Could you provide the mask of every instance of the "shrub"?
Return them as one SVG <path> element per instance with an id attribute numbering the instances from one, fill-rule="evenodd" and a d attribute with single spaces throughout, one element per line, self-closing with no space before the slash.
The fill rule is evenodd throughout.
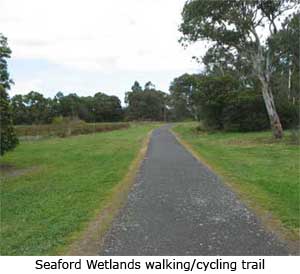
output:
<path id="1" fill-rule="evenodd" d="M 193 96 L 193 100 L 199 108 L 199 115 L 204 127 L 208 129 L 224 129 L 224 124 L 223 126 L 224 120 L 223 113 L 224 109 L 227 105 L 233 95 L 232 91 L 237 89 L 238 82 L 233 77 L 226 75 L 228 76 L 206 76 L 202 78 L 199 82 L 197 87 L 197 91 Z"/>
<path id="2" fill-rule="evenodd" d="M 300 105 L 299 103 L 293 104 L 286 99 L 281 99 L 276 103 L 278 111 L 279 116 L 281 120 L 282 125 L 284 129 L 289 129 L 294 128 L 299 126 L 300 122 Z"/>
<path id="3" fill-rule="evenodd" d="M 243 91 L 235 92 L 233 96 L 228 101 L 224 109 L 223 114 L 223 120 L 224 130 L 229 131 L 239 131 L 243 132 L 250 131 L 257 131 L 267 129 L 269 126 L 269 121 L 263 100 L 260 94 L 252 90 L 247 91 Z"/>

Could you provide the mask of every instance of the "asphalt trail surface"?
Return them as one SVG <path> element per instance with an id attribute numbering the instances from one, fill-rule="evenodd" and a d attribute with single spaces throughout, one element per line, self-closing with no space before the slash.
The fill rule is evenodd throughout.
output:
<path id="1" fill-rule="evenodd" d="M 111 227 L 105 236 L 103 246 L 99 252 L 100 255 L 246 255 L 288 255 L 287 247 L 277 239 L 275 235 L 266 231 L 255 216 L 237 197 L 230 189 L 223 184 L 219 177 L 198 161 L 180 144 L 169 130 L 167 125 L 154 131 L 151 138 L 146 158 L 143 162 L 134 186 L 128 197 L 127 203 L 113 222 Z"/>

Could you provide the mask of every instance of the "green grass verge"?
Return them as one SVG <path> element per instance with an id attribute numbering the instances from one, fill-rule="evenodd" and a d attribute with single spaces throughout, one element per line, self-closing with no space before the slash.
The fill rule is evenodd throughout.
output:
<path id="1" fill-rule="evenodd" d="M 277 141 L 273 139 L 270 132 L 240 133 L 230 133 L 218 132 L 214 133 L 196 132 L 197 123 L 184 123 L 176 126 L 174 130 L 179 136 L 183 140 L 190 144 L 194 151 L 202 158 L 227 181 L 234 187 L 252 204 L 271 213 L 273 217 L 278 218 L 285 227 L 294 232 L 299 230 L 300 217 L 299 202 L 300 154 L 299 146 L 291 144 L 287 133 L 283 140 Z"/>
<path id="2" fill-rule="evenodd" d="M 44 140 L 23 142 L 12 152 L 8 153 L 2 157 L 0 163 L 4 166 L 14 165 L 17 169 L 1 177 L 1 255 L 51 255 L 56 254 L 68 246 L 74 235 L 85 228 L 88 223 L 104 205 L 117 183 L 121 181 L 127 172 L 128 168 L 140 149 L 143 140 L 149 131 L 158 125 L 150 124 L 142 124 L 137 126 L 133 125 L 128 129 L 87 135 L 83 135 L 66 138 L 52 138 Z"/>

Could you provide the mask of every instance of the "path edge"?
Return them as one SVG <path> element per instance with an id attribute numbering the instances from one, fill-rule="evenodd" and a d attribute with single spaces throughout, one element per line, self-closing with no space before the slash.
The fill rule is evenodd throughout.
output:
<path id="1" fill-rule="evenodd" d="M 265 229 L 270 232 L 277 236 L 279 240 L 287 244 L 290 254 L 300 256 L 300 245 L 299 234 L 298 236 L 284 227 L 280 220 L 272 216 L 271 217 L 269 212 L 253 202 L 249 200 L 241 190 L 232 182 L 220 174 L 210 165 L 206 159 L 197 153 L 194 149 L 191 144 L 182 139 L 179 134 L 175 132 L 171 127 L 169 130 L 175 138 L 179 144 L 181 144 L 196 160 L 222 179 L 221 181 L 234 192 L 243 203 L 252 211 L 253 211 Z M 296 236 L 299 239 L 295 239 Z"/>
<path id="2" fill-rule="evenodd" d="M 71 256 L 94 256 L 99 254 L 103 245 L 103 239 L 112 222 L 126 202 L 130 191 L 135 181 L 136 177 L 148 150 L 149 145 L 153 130 L 151 130 L 143 140 L 141 147 L 135 158 L 130 165 L 128 171 L 121 181 L 115 186 L 112 192 L 107 199 L 107 202 L 94 219 L 88 223 L 87 227 L 80 234 L 79 238 L 75 239 L 67 249 L 67 251 L 62 255 Z"/>

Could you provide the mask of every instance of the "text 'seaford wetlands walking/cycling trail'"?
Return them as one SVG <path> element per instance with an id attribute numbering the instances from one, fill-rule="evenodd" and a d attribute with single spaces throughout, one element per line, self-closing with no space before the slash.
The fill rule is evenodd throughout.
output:
<path id="1" fill-rule="evenodd" d="M 169 126 L 163 126 L 153 132 L 146 157 L 142 165 L 133 188 L 129 195 L 127 203 L 113 222 L 111 227 L 105 236 L 103 245 L 98 254 L 105 255 L 288 255 L 288 249 L 276 236 L 265 230 L 259 220 L 215 174 L 197 160 L 180 144 L 169 130 Z"/>

